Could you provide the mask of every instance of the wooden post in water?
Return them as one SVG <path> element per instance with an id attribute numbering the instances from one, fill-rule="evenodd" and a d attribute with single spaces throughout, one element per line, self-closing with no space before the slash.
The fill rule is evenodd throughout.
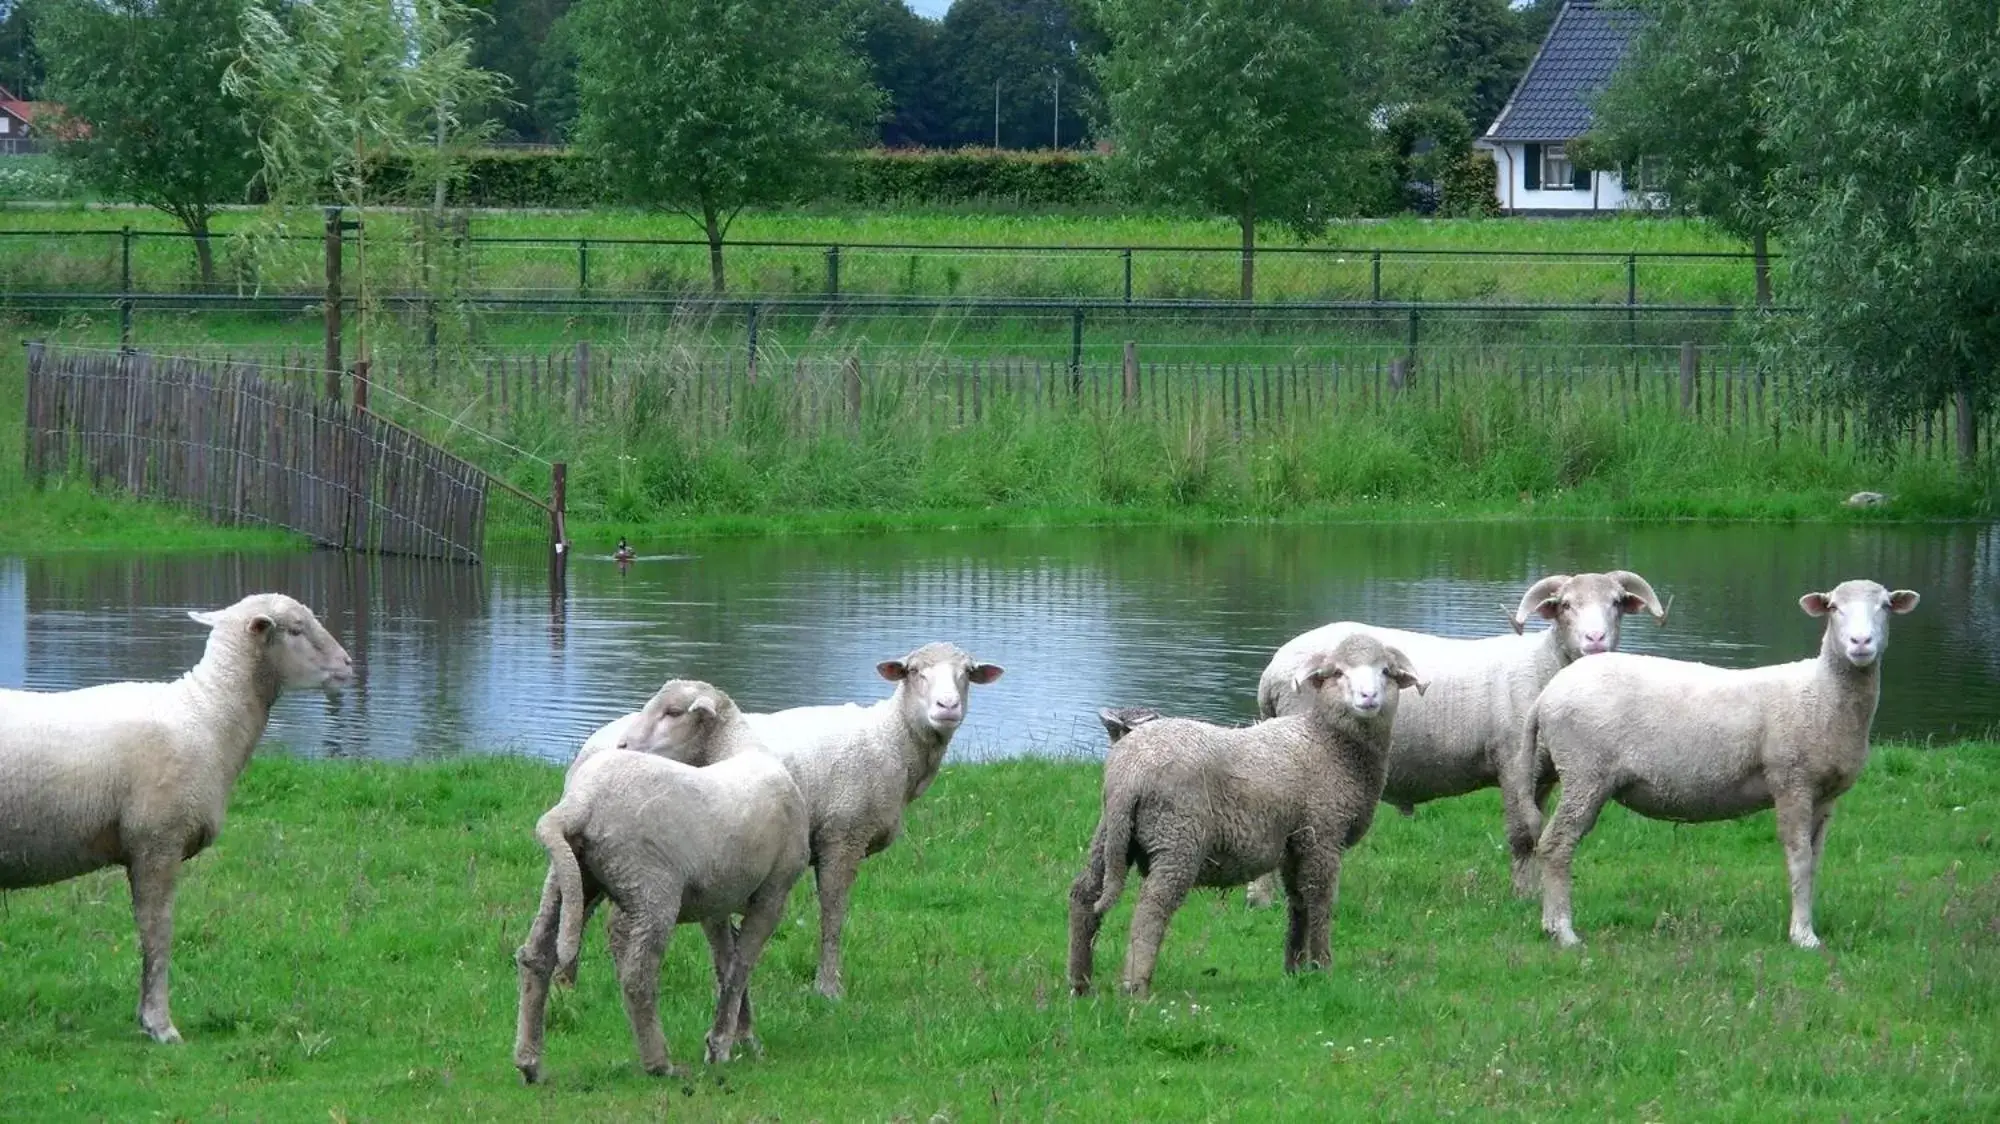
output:
<path id="1" fill-rule="evenodd" d="M 552 591 L 563 583 L 569 544 L 566 537 L 566 484 L 567 462 L 554 462 L 551 467 L 552 471 L 551 528 L 552 540 L 550 560 L 550 571 Z"/>
<path id="2" fill-rule="evenodd" d="M 1698 355 L 1695 343 L 1691 340 L 1683 342 L 1680 353 L 1679 384 L 1680 411 L 1684 416 L 1691 415 L 1694 409 L 1695 388 L 1698 371 Z"/>

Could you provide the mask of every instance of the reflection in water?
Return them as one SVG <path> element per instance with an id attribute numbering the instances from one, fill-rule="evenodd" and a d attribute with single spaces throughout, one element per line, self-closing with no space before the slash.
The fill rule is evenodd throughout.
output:
<path id="1" fill-rule="evenodd" d="M 299 752 L 391 758 L 446 752 L 522 752 L 564 760 L 596 725 L 634 708 L 667 677 L 713 679 L 751 710 L 880 697 L 888 690 L 873 665 L 934 639 L 949 639 L 1009 669 L 1001 683 L 977 691 L 952 755 L 963 760 L 1031 753 L 1099 754 L 1098 705 L 1140 704 L 1232 722 L 1254 718 L 1254 683 L 1272 649 L 1300 631 L 1342 617 L 1465 637 L 1498 633 L 1524 586 L 1543 573 L 1631 567 L 1677 600 L 1668 626 L 1629 620 L 1625 648 L 1739 667 L 1805 657 L 1816 650 L 1819 625 L 1798 610 L 1797 596 L 1860 575 L 1924 593 L 1921 609 L 1895 622 L 1877 731 L 1884 736 L 1976 736 L 2000 725 L 2000 536 L 1995 526 L 1840 527 L 1435 524 L 1172 531 L 1109 529 L 717 541 L 624 567 L 583 553 L 570 564 L 566 595 L 553 601 L 541 555 L 493 556 L 483 568 L 327 553 L 154 558 L 72 556 L 0 559 L 0 685 L 60 689 L 119 679 L 171 677 L 198 659 L 204 636 L 183 610 L 222 606 L 251 591 L 285 590 L 314 607 L 356 658 L 360 680 L 338 703 L 310 694 L 286 698 L 275 713 L 270 737 Z"/>

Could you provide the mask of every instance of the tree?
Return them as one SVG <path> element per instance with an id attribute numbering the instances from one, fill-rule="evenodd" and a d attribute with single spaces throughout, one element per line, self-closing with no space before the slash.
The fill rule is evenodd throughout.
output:
<path id="1" fill-rule="evenodd" d="M 709 243 L 712 288 L 725 290 L 723 237 L 744 206 L 782 202 L 808 195 L 832 173 L 837 154 L 863 140 L 876 119 L 882 98 L 868 80 L 866 65 L 851 48 L 836 10 L 778 0 L 582 0 L 569 18 L 580 64 L 577 143 L 615 194 L 636 205 L 680 211 L 701 225 Z"/>
<path id="2" fill-rule="evenodd" d="M 1864 0 L 1829 0 L 1784 37 L 1771 43 L 1764 106 L 1787 167 L 1780 180 L 1794 296 L 1804 309 L 1803 345 L 1831 362 L 1840 387 L 1886 418 L 1907 418 L 1952 401 L 1957 411 L 1957 446 L 1963 468 L 1972 469 L 1977 452 L 1975 418 L 2000 398 L 2000 83 L 2000 32 L 1990 0 L 1911 0 L 1891 5 Z"/>
<path id="3" fill-rule="evenodd" d="M 171 215 L 192 238 L 199 277 L 204 288 L 216 282 L 209 222 L 219 205 L 243 200 L 257 164 L 244 98 L 222 91 L 222 78 L 237 48 L 246 0 L 53 0 L 38 8 L 37 25 L 48 68 L 45 96 L 64 106 L 51 129 L 59 157 L 84 181 L 113 197 L 143 203 Z"/>
<path id="4" fill-rule="evenodd" d="M 508 79 L 513 100 L 497 108 L 496 121 L 505 134 L 522 141 L 545 142 L 556 140 L 567 120 L 550 118 L 549 111 L 562 112 L 560 92 L 545 89 L 545 83 L 561 80 L 560 56 L 563 45 L 555 30 L 571 6 L 571 0 L 481 0 L 475 5 L 487 18 L 472 23 L 473 63 Z"/>
<path id="5" fill-rule="evenodd" d="M 917 15 L 903 0 L 854 0 L 850 17 L 858 36 L 858 46 L 870 65 L 874 82 L 884 93 L 886 101 L 879 125 L 879 142 L 891 148 L 928 147 L 942 142 L 939 120 L 946 108 L 939 96 L 938 51 L 939 24 Z"/>
<path id="6" fill-rule="evenodd" d="M 1075 145 L 1087 138 L 1089 108 L 1098 97 L 1097 81 L 1086 59 L 1104 48 L 1102 35 L 1083 0 L 954 0 L 937 33 L 937 72 L 947 79 L 948 116 L 945 137 L 949 144 L 1031 148 Z"/>
<path id="7" fill-rule="evenodd" d="M 44 66 L 36 44 L 34 28 L 27 5 L 18 0 L 0 0 L 0 56 L 0 84 L 22 100 L 34 100 L 40 97 L 44 75 Z"/>
<path id="8" fill-rule="evenodd" d="M 1521 24 L 1503 0 L 1416 0 L 1394 20 L 1396 75 L 1402 101 L 1441 101 L 1457 109 L 1474 129 L 1482 132 L 1499 114 L 1526 67 L 1535 47 L 1521 35 Z"/>
<path id="9" fill-rule="evenodd" d="M 223 79 L 223 91 L 251 102 L 258 126 L 259 176 L 275 209 L 333 200 L 355 211 L 362 224 L 357 247 L 358 299 L 357 351 L 362 362 L 368 359 L 367 208 L 385 201 L 374 189 L 376 174 L 386 166 L 407 166 L 411 188 L 428 191 L 434 211 L 443 211 L 446 185 L 490 126 L 485 107 L 501 97 L 505 79 L 475 66 L 465 27 L 474 13 L 455 0 L 317 0 L 278 12 L 253 5 L 244 16 L 243 48 Z"/>
<path id="10" fill-rule="evenodd" d="M 1705 217 L 1720 228 L 1751 243 L 1759 308 L 1771 302 L 1768 240 L 1778 221 L 1778 176 L 1786 157 L 1770 143 L 1768 112 L 1757 93 L 1773 66 L 1765 47 L 1799 6 L 1794 0 L 1634 0 L 1649 22 L 1632 43 L 1625 61 L 1595 107 L 1595 121 L 1585 147 L 1589 164 L 1624 168 L 1629 185 L 1663 193 L 1666 206 Z"/>
<path id="11" fill-rule="evenodd" d="M 1242 300 L 1253 300 L 1256 232 L 1259 219 L 1275 219 L 1306 235 L 1317 230 L 1351 184 L 1343 181 L 1365 141 L 1360 113 L 1349 90 L 1349 48 L 1361 14 L 1346 3 L 1323 0 L 1102 0 L 1101 11 L 1112 49 L 1099 63 L 1111 122 L 1111 175 L 1132 196 L 1228 215 L 1240 223 Z"/>

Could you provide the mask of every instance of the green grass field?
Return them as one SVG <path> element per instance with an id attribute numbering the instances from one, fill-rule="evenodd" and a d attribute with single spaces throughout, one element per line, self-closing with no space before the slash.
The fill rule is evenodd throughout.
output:
<path id="1" fill-rule="evenodd" d="M 1115 214 L 986 213 L 918 209 L 888 212 L 803 210 L 744 214 L 728 232 L 731 242 L 804 242 L 804 247 L 732 247 L 727 259 L 733 293 L 817 295 L 828 287 L 827 245 L 840 244 L 839 289 L 849 295 L 1122 299 L 1125 248 L 1133 248 L 1132 285 L 1135 299 L 1235 299 L 1238 295 L 1237 230 L 1226 221 Z M 1745 247 L 1695 221 L 1625 216 L 1586 220 L 1433 220 L 1405 218 L 1337 223 L 1313 246 L 1327 253 L 1285 253 L 1301 244 L 1274 224 L 1260 233 L 1259 275 L 1262 300 L 1361 300 L 1377 293 L 1373 250 L 1383 250 L 1379 291 L 1384 300 L 1623 304 L 1633 283 L 1642 304 L 1746 305 L 1754 288 L 1747 259 L 1640 259 L 1637 276 L 1628 276 L 1626 254 L 1745 252 Z M 699 229 L 682 217 L 603 208 L 588 212 L 477 212 L 469 219 L 472 236 L 517 241 L 485 244 L 451 261 L 450 270 L 480 291 L 525 296 L 645 292 L 700 295 L 709 288 L 706 247 L 616 245 L 618 239 L 699 239 Z M 81 206 L 0 210 L 0 252 L 0 284 L 17 291 L 116 290 L 121 273 L 119 228 L 133 227 L 133 283 L 141 290 L 172 291 L 194 284 L 192 252 L 186 240 L 144 236 L 176 229 L 164 215 L 143 208 Z M 300 240 L 252 265 L 246 247 L 225 239 L 217 249 L 220 275 L 228 289 L 315 290 L 322 278 L 319 216 L 302 213 L 285 228 Z M 382 211 L 370 219 L 368 275 L 383 289 L 422 288 L 425 255 L 406 215 Z M 244 230 L 255 216 L 239 210 L 220 217 L 218 232 Z M 348 247 L 346 271 L 356 274 L 358 249 Z M 1019 247 L 975 252 L 947 246 Z M 1569 259 L 1532 256 L 1552 252 L 1589 256 Z"/>
<path id="2" fill-rule="evenodd" d="M 803 881 L 753 982 L 766 1058 L 701 1069 L 698 1052 L 711 1004 L 707 948 L 696 931 L 677 933 L 663 967 L 662 1020 L 676 1060 L 697 1063 L 693 1079 L 649 1079 L 639 1071 L 600 931 L 590 927 L 577 989 L 554 996 L 543 1087 L 523 1087 L 509 1062 L 517 989 L 512 957 L 534 911 L 545 863 L 529 829 L 561 787 L 557 768 L 518 760 L 464 759 L 405 767 L 262 757 L 246 773 L 218 844 L 183 873 L 172 997 L 185 1046 L 157 1047 L 135 1027 L 137 952 L 120 872 L 9 894 L 0 923 L 0 1113 L 11 1119 L 251 1118 L 273 1120 L 558 1119 L 1215 1119 L 1276 1118 L 1989 1119 L 2000 1103 L 2000 743 L 1881 748 L 1833 821 L 1817 905 L 1824 952 L 1802 953 L 1785 944 L 1786 875 L 1769 813 L 1732 823 L 1679 828 L 1610 810 L 1579 852 L 1576 901 L 1582 951 L 1559 953 L 1539 935 L 1537 905 L 1511 898 L 1495 794 L 1429 805 L 1407 820 L 1385 810 L 1346 866 L 1328 973 L 1285 978 L 1280 914 L 1245 910 L 1240 893 L 1195 895 L 1173 921 L 1150 1001 L 1067 996 L 1063 978 L 1065 898 L 1096 816 L 1100 771 L 1086 762 L 952 766 L 911 810 L 906 838 L 862 868 L 847 936 L 848 999 L 831 1005 L 810 992 L 818 923 Z M 1100 938 L 1099 981 L 1116 980 L 1133 891 Z"/>

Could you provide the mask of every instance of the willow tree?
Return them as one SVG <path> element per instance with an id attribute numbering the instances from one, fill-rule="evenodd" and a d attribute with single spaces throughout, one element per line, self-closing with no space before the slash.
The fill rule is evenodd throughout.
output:
<path id="1" fill-rule="evenodd" d="M 254 106 L 261 181 L 276 211 L 330 202 L 354 211 L 361 224 L 357 239 L 357 353 L 366 361 L 368 324 L 367 215 L 371 206 L 407 201 L 411 184 L 438 212 L 444 208 L 448 181 L 491 126 L 486 109 L 503 94 L 504 79 L 474 65 L 467 23 L 477 13 L 455 0 L 318 0 L 274 9 L 259 5 L 245 11 L 242 50 L 224 78 L 224 90 Z M 401 190 L 380 185 L 390 169 L 409 170 Z"/>
<path id="2" fill-rule="evenodd" d="M 1366 136 L 1351 79 L 1366 14 L 1353 0 L 1100 0 L 1099 14 L 1111 48 L 1098 62 L 1110 123 L 1110 174 L 1126 196 L 1230 217 L 1238 223 L 1241 237 L 1241 298 L 1254 300 L 1256 232 L 1261 219 L 1278 220 L 1303 235 L 1316 231 L 1355 187 L 1347 178 L 1360 173 Z"/>

